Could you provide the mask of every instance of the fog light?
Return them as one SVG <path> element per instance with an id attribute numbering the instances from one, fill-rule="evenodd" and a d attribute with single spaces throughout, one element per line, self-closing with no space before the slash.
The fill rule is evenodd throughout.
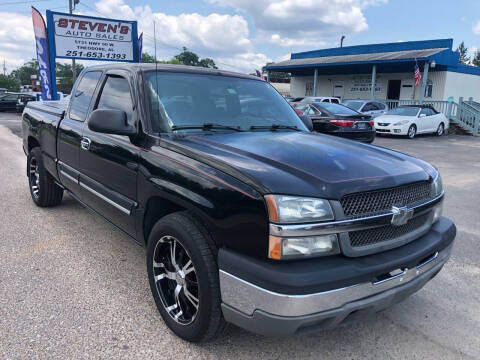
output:
<path id="1" fill-rule="evenodd" d="M 441 203 L 434 208 L 433 223 L 434 223 L 439 220 L 439 219 L 442 215 L 443 209 L 443 203 Z"/>
<path id="2" fill-rule="evenodd" d="M 275 259 L 287 259 L 303 257 L 331 255 L 340 253 L 339 246 L 336 233 L 327 235 L 304 237 L 286 238 L 282 238 L 274 236 L 270 236 L 269 253 L 269 257 Z"/>
<path id="3" fill-rule="evenodd" d="M 401 131 L 401 129 L 394 129 L 395 134 L 396 133 L 400 133 Z"/>

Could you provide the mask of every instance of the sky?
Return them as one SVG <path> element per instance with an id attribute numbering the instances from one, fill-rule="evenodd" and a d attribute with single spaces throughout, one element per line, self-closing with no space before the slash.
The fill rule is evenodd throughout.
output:
<path id="1" fill-rule="evenodd" d="M 294 52 L 334 47 L 338 47 L 341 35 L 345 35 L 344 46 L 375 43 L 448 38 L 454 38 L 454 48 L 463 40 L 472 55 L 480 46 L 480 0 L 296 0 L 139 0 L 81 0 L 74 12 L 80 14 L 138 21 L 139 32 L 144 31 L 144 51 L 153 54 L 153 19 L 157 30 L 157 58 L 168 59 L 179 53 L 184 45 L 202 57 L 211 57 L 221 69 L 250 73 L 270 62 L 285 60 Z M 44 14 L 47 9 L 68 13 L 68 0 L 0 0 L 0 64 L 5 61 L 8 73 L 36 55 L 31 15 L 32 4 Z M 85 66 L 89 61 L 81 61 Z"/>

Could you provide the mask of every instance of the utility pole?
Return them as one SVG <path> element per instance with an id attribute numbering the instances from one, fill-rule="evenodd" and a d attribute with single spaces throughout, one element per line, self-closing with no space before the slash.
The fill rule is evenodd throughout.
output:
<path id="1" fill-rule="evenodd" d="M 3 67 L 3 75 L 6 76 L 6 63 L 4 58 Z"/>
<path id="2" fill-rule="evenodd" d="M 343 46 L 343 42 L 345 38 L 345 35 L 343 35 L 341 36 L 340 45 L 341 49 Z"/>
<path id="3" fill-rule="evenodd" d="M 73 83 L 75 83 L 76 79 L 76 68 L 75 59 L 72 59 L 72 75 Z M 74 0 L 69 0 L 69 13 L 72 14 L 73 12 L 73 6 Z M 79 2 L 77 1 L 75 1 L 75 4 Z"/>

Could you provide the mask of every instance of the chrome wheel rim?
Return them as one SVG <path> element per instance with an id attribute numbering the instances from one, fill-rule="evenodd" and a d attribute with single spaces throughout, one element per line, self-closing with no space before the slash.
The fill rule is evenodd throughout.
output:
<path id="1" fill-rule="evenodd" d="M 199 309 L 199 290 L 196 273 L 193 263 L 188 253 L 179 240 L 172 236 L 163 236 L 158 242 L 155 247 L 153 258 L 153 274 L 156 288 L 159 296 L 166 311 L 173 320 L 182 325 L 189 325 L 194 321 Z"/>
<path id="2" fill-rule="evenodd" d="M 411 139 L 412 138 L 414 137 L 416 132 L 414 127 L 413 126 L 409 128 L 408 135 Z"/>
<path id="3" fill-rule="evenodd" d="M 40 195 L 40 181 L 39 174 L 38 163 L 35 157 L 32 157 L 30 161 L 29 170 L 29 181 L 33 196 L 37 199 Z"/>
<path id="4" fill-rule="evenodd" d="M 443 130 L 443 125 L 439 125 L 439 126 L 437 130 L 437 135 L 440 136 L 443 134 L 444 128 Z"/>

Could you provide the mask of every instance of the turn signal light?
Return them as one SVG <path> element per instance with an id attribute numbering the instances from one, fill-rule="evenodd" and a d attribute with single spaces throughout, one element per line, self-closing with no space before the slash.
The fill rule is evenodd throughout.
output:
<path id="1" fill-rule="evenodd" d="M 350 120 L 333 119 L 333 120 L 328 121 L 331 123 L 338 126 L 348 127 L 352 127 L 354 125 L 354 121 Z"/>

